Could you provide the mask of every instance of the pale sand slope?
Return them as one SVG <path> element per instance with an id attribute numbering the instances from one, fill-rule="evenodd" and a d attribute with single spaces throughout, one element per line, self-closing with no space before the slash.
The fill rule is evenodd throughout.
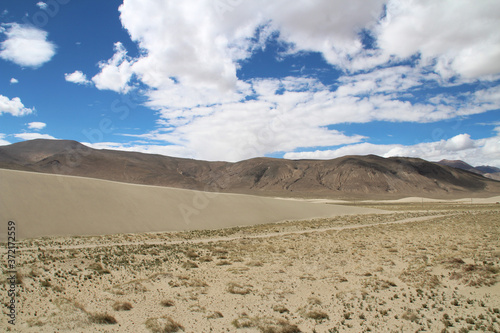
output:
<path id="1" fill-rule="evenodd" d="M 212 229 L 275 222 L 294 219 L 304 219 L 351 214 L 380 213 L 380 210 L 346 206 L 295 201 L 244 195 L 201 192 L 188 190 L 120 183 L 87 178 L 33 173 L 0 169 L 0 221 L 14 220 L 17 224 L 17 238 L 28 238 L 53 235 L 95 235 L 125 233 Z"/>
<path id="2" fill-rule="evenodd" d="M 471 202 L 474 204 L 494 204 L 500 202 L 500 196 L 496 196 L 488 198 L 477 198 L 447 199 L 438 199 L 422 197 L 407 197 L 399 199 L 387 200 L 346 200 L 324 199 L 311 199 L 289 198 L 281 198 L 284 200 L 307 201 L 305 202 L 338 204 L 340 205 L 357 203 L 361 204 L 370 203 L 388 203 L 386 204 L 395 203 L 419 203 L 423 202 L 428 203 L 459 203 L 470 204 Z"/>

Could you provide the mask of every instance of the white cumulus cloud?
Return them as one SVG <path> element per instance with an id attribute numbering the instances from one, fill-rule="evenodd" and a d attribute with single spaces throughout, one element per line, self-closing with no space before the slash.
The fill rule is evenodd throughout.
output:
<path id="1" fill-rule="evenodd" d="M 24 67 L 28 67 L 37 68 L 52 59 L 56 52 L 56 48 L 55 44 L 47 40 L 48 34 L 47 32 L 32 26 L 22 25 L 15 23 L 11 23 L 7 24 L 4 24 L 6 38 L 0 45 L 0 56 L 2 59 L 10 61 Z"/>
<path id="2" fill-rule="evenodd" d="M 457 74 L 470 78 L 500 74 L 500 35 L 499 31 L 500 13 L 500 2 L 493 0 L 476 1 L 468 0 L 443 0 L 439 1 L 417 0 L 392 0 L 387 2 L 387 13 L 377 30 L 377 44 L 386 53 L 406 58 L 419 53 L 425 62 L 435 63 L 436 70 L 445 77 Z"/>
<path id="3" fill-rule="evenodd" d="M 114 44 L 115 53 L 109 61 L 100 63 L 99 65 L 101 72 L 94 76 L 92 80 L 97 88 L 101 90 L 112 90 L 118 92 L 126 93 L 131 88 L 128 83 L 133 74 L 132 67 L 131 69 L 132 63 L 127 56 L 127 52 L 121 43 L 119 42 Z"/>
<path id="4" fill-rule="evenodd" d="M 46 123 L 40 122 L 32 122 L 28 123 L 28 129 L 40 130 L 46 127 Z"/>
<path id="5" fill-rule="evenodd" d="M 76 71 L 72 73 L 68 73 L 64 74 L 65 79 L 66 81 L 78 84 L 86 85 L 91 84 L 91 81 L 88 80 L 86 76 L 83 72 L 76 70 L 78 71 Z"/>
<path id="6" fill-rule="evenodd" d="M 44 139 L 56 139 L 56 138 L 52 136 L 47 134 L 35 133 L 17 133 L 19 134 L 14 134 L 14 137 L 25 140 Z"/>
<path id="7" fill-rule="evenodd" d="M 14 116 L 22 116 L 30 114 L 34 112 L 34 108 L 26 108 L 19 98 L 17 97 L 10 99 L 6 96 L 0 95 L 0 115 L 3 113 L 8 113 Z"/>
<path id="8" fill-rule="evenodd" d="M 48 8 L 48 7 L 47 3 L 41 1 L 36 4 L 40 9 L 44 9 Z"/>
<path id="9" fill-rule="evenodd" d="M 16 78 L 11 78 L 10 81 L 11 84 L 15 84 L 19 82 Z"/>

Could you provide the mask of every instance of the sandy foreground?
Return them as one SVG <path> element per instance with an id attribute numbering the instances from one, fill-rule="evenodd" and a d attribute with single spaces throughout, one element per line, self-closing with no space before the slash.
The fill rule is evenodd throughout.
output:
<path id="1" fill-rule="evenodd" d="M 291 219 L 304 219 L 352 214 L 375 213 L 376 209 L 315 203 L 245 195 L 216 193 L 150 186 L 128 184 L 87 178 L 36 173 L 0 169 L 1 190 L 0 195 L 0 221 L 14 220 L 18 222 L 17 238 L 28 238 L 58 235 L 94 235 L 206 229 L 216 229 L 283 221 Z M 5 240 L 6 229 L 0 231 L 0 239 Z"/>
<path id="2" fill-rule="evenodd" d="M 409 200 L 337 204 L 211 193 L 207 204 L 197 192 L 132 185 L 70 177 L 0 171 L 2 182 L 2 228 L 6 231 L 8 219 L 15 219 L 25 238 L 17 242 L 15 298 L 17 302 L 15 326 L 8 324 L 9 285 L 7 243 L 0 243 L 2 275 L 0 282 L 2 308 L 0 331 L 29 332 L 308 332 L 500 332 L 500 206 L 496 197 L 482 203 Z M 168 213 L 185 204 L 199 211 L 188 224 L 178 223 Z M 45 221 L 41 218 L 54 217 L 54 230 L 49 222 L 40 228 L 35 221 Z M 40 203 L 58 199 L 56 208 L 46 207 Z M 62 227 L 61 236 L 41 237 Z M 155 222 L 158 214 L 166 215 L 163 224 Z M 6 197 L 5 193 L 15 194 L 16 200 Z M 166 226 L 172 229 L 160 232 L 156 229 Z M 189 230 L 199 228 L 208 225 L 210 230 Z M 163 202 L 164 211 L 155 206 Z M 141 220 L 142 215 L 154 220 Z M 100 218 L 89 223 L 88 218 Z"/>
<path id="3" fill-rule="evenodd" d="M 9 326 L 6 307 L 0 325 L 3 330 L 25 332 L 368 332 L 457 332 L 500 331 L 500 288 L 498 283 L 500 268 L 500 208 L 497 204 L 483 205 L 441 204 L 423 210 L 416 204 L 395 205 L 393 213 L 353 215 L 214 230 L 79 237 L 36 238 L 19 242 L 17 255 L 19 283 L 16 287 L 18 306 L 15 327 Z M 0 297 L 4 305 L 10 301 L 3 291 Z M 2 251 L 2 262 L 6 262 L 6 253 Z M 385 202 L 385 209 L 392 208 Z"/>

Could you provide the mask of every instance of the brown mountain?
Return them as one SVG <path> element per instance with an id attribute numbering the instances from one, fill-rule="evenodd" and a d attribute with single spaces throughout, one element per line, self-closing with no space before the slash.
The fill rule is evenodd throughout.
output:
<path id="1" fill-rule="evenodd" d="M 448 160 L 444 159 L 436 163 L 464 170 L 476 173 L 484 176 L 491 179 L 500 180 L 500 168 L 489 166 L 480 166 L 474 167 L 467 163 L 463 161 L 459 160 Z"/>
<path id="2" fill-rule="evenodd" d="M 366 156 L 347 156 L 331 160 L 291 160 L 268 158 L 256 158 L 235 163 L 223 162 L 211 162 L 132 152 L 91 149 L 75 141 L 55 140 L 33 140 L 0 147 L 0 168 L 88 177 L 132 183 L 225 192 L 278 196 L 349 198 L 365 198 L 369 197 L 388 198 L 411 196 L 443 197 L 450 198 L 458 197 L 499 195 L 500 191 L 500 182 L 489 179 L 474 173 L 414 158 L 384 158 L 372 155 Z"/>

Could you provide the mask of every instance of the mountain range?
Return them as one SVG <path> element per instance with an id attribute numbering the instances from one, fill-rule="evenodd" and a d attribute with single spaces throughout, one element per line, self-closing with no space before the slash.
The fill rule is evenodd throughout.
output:
<path id="1" fill-rule="evenodd" d="M 408 196 L 422 196 L 440 198 L 452 198 L 476 196 L 491 196 L 500 194 L 500 182 L 487 178 L 480 174 L 451 166 L 443 162 L 435 163 L 416 158 L 399 157 L 383 158 L 375 155 L 359 156 L 347 156 L 330 160 L 291 160 L 271 158 L 255 158 L 238 162 L 213 162 L 134 152 L 93 149 L 75 141 L 37 139 L 0 147 L 0 168 L 18 170 L 94 178 L 129 183 L 221 192 L 290 197 L 329 198 L 396 198 Z"/>
<path id="2" fill-rule="evenodd" d="M 468 171 L 476 173 L 495 180 L 500 180 L 500 168 L 489 166 L 480 166 L 474 167 L 467 163 L 463 161 L 459 160 L 449 160 L 443 159 L 437 163 Z"/>

